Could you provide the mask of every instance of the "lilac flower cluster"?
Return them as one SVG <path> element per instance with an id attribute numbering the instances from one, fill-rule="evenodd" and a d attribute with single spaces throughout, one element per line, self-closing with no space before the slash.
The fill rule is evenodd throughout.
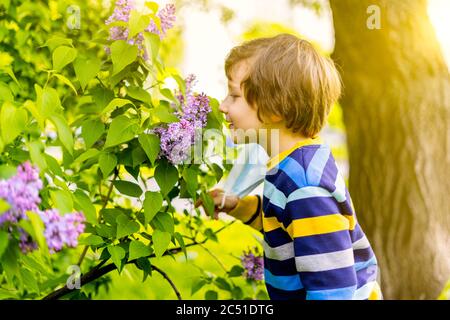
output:
<path id="1" fill-rule="evenodd" d="M 211 110 L 209 98 L 203 93 L 199 94 L 193 93 L 193 87 L 195 83 L 195 75 L 189 75 L 185 80 L 186 88 L 185 95 L 177 91 L 176 96 L 181 106 L 181 110 L 174 113 L 179 118 L 178 122 L 171 123 L 166 127 L 160 127 L 153 130 L 160 138 L 161 144 L 161 151 L 159 156 L 167 158 L 172 164 L 179 164 L 187 160 L 190 154 L 191 147 L 195 142 L 198 135 L 196 135 L 197 131 L 205 127 L 207 123 L 207 115 Z"/>
<path id="2" fill-rule="evenodd" d="M 0 198 L 6 200 L 10 205 L 10 209 L 0 216 L 0 225 L 7 221 L 12 223 L 16 223 L 20 220 L 26 218 L 25 211 L 32 211 L 36 212 L 38 210 L 38 206 L 41 200 L 39 196 L 39 192 L 42 188 L 42 181 L 40 180 L 38 171 L 27 162 L 26 162 L 17 168 L 17 174 L 9 179 L 7 180 L 0 180 Z"/>
<path id="3" fill-rule="evenodd" d="M 28 219 L 25 212 L 30 211 L 38 213 L 45 225 L 44 235 L 51 253 L 60 251 L 64 245 L 71 247 L 75 247 L 78 243 L 78 237 L 84 230 L 84 226 L 85 216 L 80 212 L 72 213 L 61 216 L 56 209 L 51 209 L 43 211 L 38 208 L 41 201 L 39 196 L 39 192 L 44 185 L 39 177 L 38 169 L 32 166 L 28 161 L 18 166 L 16 175 L 6 180 L 0 180 L 0 197 L 9 203 L 10 207 L 6 212 L 0 214 L 0 227 L 6 226 L 11 233 L 16 227 L 19 232 L 19 246 L 23 253 L 37 249 L 37 245 L 28 233 L 16 225 L 23 219 Z"/>
<path id="4" fill-rule="evenodd" d="M 164 8 L 158 11 L 156 15 L 160 20 L 161 31 L 152 19 L 150 23 L 145 29 L 145 31 L 159 35 L 160 39 L 164 38 L 167 31 L 174 26 L 175 20 L 175 6 L 172 4 L 167 4 Z M 128 39 L 129 31 L 127 27 L 121 26 L 112 26 L 109 31 L 109 40 L 126 40 L 129 44 L 137 46 L 142 57 L 146 60 L 148 60 L 148 54 L 145 49 L 143 44 L 144 40 L 144 36 L 142 32 L 137 34 L 130 39 Z M 135 5 L 134 0 L 117 0 L 115 4 L 115 8 L 112 14 L 105 22 L 106 26 L 116 22 L 128 22 L 130 17 L 131 10 L 135 9 Z M 109 53 L 109 48 L 107 48 L 107 52 Z"/>
<path id="5" fill-rule="evenodd" d="M 264 275 L 263 256 L 257 252 L 259 251 L 252 252 L 252 250 L 248 250 L 246 253 L 244 250 L 244 254 L 241 257 L 241 262 L 245 270 L 243 275 L 250 280 L 263 280 Z"/>
<path id="6" fill-rule="evenodd" d="M 50 252 L 53 253 L 59 251 L 66 245 L 69 247 L 76 247 L 78 243 L 78 237 L 84 230 L 85 225 L 82 223 L 86 220 L 84 216 L 81 212 L 77 212 L 61 216 L 56 209 L 52 209 L 42 212 L 40 216 L 45 225 L 44 235 L 46 239 Z"/>

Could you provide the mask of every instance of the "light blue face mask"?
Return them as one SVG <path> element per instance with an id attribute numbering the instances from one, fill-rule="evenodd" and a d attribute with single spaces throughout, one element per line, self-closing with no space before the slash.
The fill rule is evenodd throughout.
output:
<path id="1" fill-rule="evenodd" d="M 234 164 L 223 186 L 224 193 L 221 206 L 218 208 L 223 208 L 226 196 L 231 194 L 236 195 L 240 198 L 244 197 L 248 194 L 264 181 L 266 171 L 266 167 L 269 157 L 263 147 L 256 143 L 251 143 L 249 144 L 242 144 L 237 146 L 238 150 L 238 155 L 237 159 L 233 161 Z"/>

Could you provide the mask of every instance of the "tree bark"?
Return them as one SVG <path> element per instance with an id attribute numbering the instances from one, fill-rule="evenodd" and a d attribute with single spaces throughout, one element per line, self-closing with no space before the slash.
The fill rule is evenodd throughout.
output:
<path id="1" fill-rule="evenodd" d="M 436 299 L 450 276 L 450 193 L 450 82 L 449 71 L 427 14 L 427 0 L 331 0 L 336 40 L 335 51 L 333 57 L 340 69 L 345 87 L 343 97 L 341 101 L 347 133 L 350 169 L 349 187 L 360 224 L 370 240 L 380 265 L 381 283 L 384 297 L 388 299 Z M 378 5 L 381 13 L 381 29 L 370 30 L 366 24 L 371 15 L 367 10 L 370 5 Z"/>

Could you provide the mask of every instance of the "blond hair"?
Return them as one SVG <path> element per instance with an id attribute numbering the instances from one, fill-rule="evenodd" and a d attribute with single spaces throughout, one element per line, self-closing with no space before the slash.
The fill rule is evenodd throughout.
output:
<path id="1" fill-rule="evenodd" d="M 290 34 L 281 34 L 271 38 L 262 38 L 250 41 L 232 49 L 225 63 L 225 70 L 229 78 L 233 69 L 239 62 L 246 61 L 250 62 L 250 67 L 248 73 L 241 83 L 246 101 L 253 107 L 257 107 L 257 116 L 262 123 L 274 115 L 282 119 L 286 128 L 295 133 L 300 133 L 307 137 L 315 137 L 324 126 L 332 105 L 338 100 L 341 93 L 341 80 L 338 72 L 332 60 L 319 54 L 317 50 L 307 41 Z"/>

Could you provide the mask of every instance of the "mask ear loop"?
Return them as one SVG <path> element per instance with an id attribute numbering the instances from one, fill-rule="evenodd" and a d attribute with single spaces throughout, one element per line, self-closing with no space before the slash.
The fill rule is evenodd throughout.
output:
<path id="1" fill-rule="evenodd" d="M 219 207 L 217 208 L 222 209 L 223 209 L 225 204 L 226 196 L 227 193 L 225 192 L 223 192 L 221 203 Z"/>

